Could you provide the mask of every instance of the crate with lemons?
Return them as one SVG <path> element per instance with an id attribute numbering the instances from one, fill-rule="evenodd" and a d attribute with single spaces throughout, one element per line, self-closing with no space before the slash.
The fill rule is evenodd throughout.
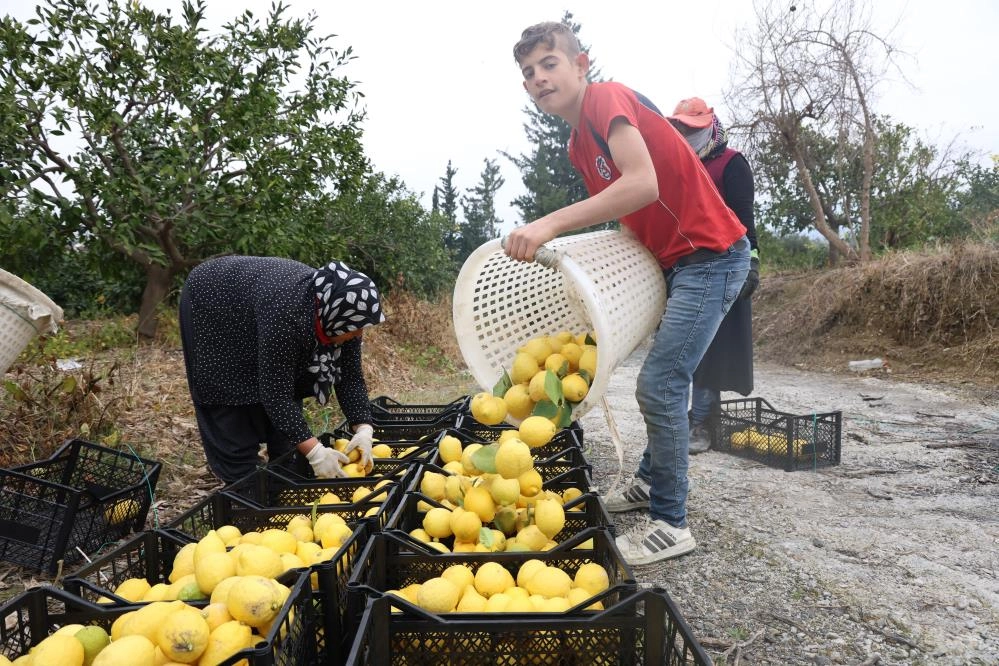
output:
<path id="1" fill-rule="evenodd" d="M 782 456 L 788 455 L 801 459 L 810 458 L 814 447 L 806 440 L 801 438 L 792 438 L 790 441 L 784 433 L 778 432 L 764 433 L 753 426 L 745 429 L 733 432 L 729 437 L 729 442 L 732 450 L 753 453 L 763 456 L 773 455 Z"/>

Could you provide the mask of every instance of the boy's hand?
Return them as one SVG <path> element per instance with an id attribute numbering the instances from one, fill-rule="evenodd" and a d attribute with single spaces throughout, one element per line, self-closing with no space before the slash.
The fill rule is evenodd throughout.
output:
<path id="1" fill-rule="evenodd" d="M 543 226 L 536 221 L 512 231 L 506 239 L 504 250 L 509 257 L 516 260 L 529 262 L 534 260 L 537 249 L 552 238 L 544 230 Z"/>

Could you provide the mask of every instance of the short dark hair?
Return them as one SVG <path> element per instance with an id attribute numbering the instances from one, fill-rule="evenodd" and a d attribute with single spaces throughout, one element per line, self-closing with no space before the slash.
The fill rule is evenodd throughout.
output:
<path id="1" fill-rule="evenodd" d="M 514 45 L 514 52 L 515 60 L 519 63 L 521 59 L 529 54 L 537 47 L 541 45 L 553 50 L 560 46 L 571 59 L 580 53 L 582 49 L 576 36 L 569 25 L 558 22 L 543 22 L 528 27 L 522 32 L 520 40 Z M 558 42 L 561 37 L 561 44 Z"/>

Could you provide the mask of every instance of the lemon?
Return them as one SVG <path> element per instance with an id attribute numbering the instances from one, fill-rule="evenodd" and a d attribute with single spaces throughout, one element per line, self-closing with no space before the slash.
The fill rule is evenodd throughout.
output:
<path id="1" fill-rule="evenodd" d="M 518 479 L 506 479 L 501 477 L 493 480 L 489 487 L 489 492 L 496 505 L 508 505 L 516 503 L 521 491 Z"/>
<path id="2" fill-rule="evenodd" d="M 210 629 L 207 621 L 199 610 L 192 607 L 188 607 L 177 611 L 167 616 L 158 631 L 156 643 L 168 659 L 176 662 L 189 663 L 196 661 L 206 649 L 209 639 Z"/>
<path id="3" fill-rule="evenodd" d="M 241 532 L 239 528 L 233 525 L 224 525 L 216 528 L 216 532 L 222 541 L 228 546 L 234 544 L 241 536 Z"/>
<path id="4" fill-rule="evenodd" d="M 421 608 L 436 613 L 448 613 L 454 610 L 458 603 L 462 592 L 457 585 L 447 578 L 437 577 L 425 581 L 421 586 L 417 594 L 416 602 Z"/>
<path id="5" fill-rule="evenodd" d="M 542 600 L 538 606 L 538 612 L 545 612 L 560 613 L 569 609 L 570 605 L 567 599 L 559 596 L 548 598 L 542 597 Z"/>
<path id="6" fill-rule="evenodd" d="M 477 474 L 481 471 L 477 469 L 472 461 L 472 456 L 477 450 L 483 446 L 481 443 L 472 443 L 465 447 L 462 453 L 461 460 L 463 471 L 467 474 Z"/>
<path id="7" fill-rule="evenodd" d="M 118 596 L 133 602 L 141 600 L 146 593 L 150 590 L 151 586 L 148 581 L 142 578 L 130 578 L 123 581 L 115 588 L 114 593 Z"/>
<path id="8" fill-rule="evenodd" d="M 243 534 L 240 539 L 239 544 L 248 544 L 259 545 L 261 541 L 262 537 L 262 533 L 254 531 L 252 531 Z"/>
<path id="9" fill-rule="evenodd" d="M 394 457 L 391 447 L 386 444 L 377 444 L 372 447 L 371 453 L 373 458 L 382 459 Z"/>
<path id="10" fill-rule="evenodd" d="M 504 400 L 507 406 L 509 415 L 517 419 L 522 419 L 528 416 L 533 411 L 535 404 L 531 398 L 529 392 L 528 385 L 526 384 L 515 384 L 510 387 L 504 395 Z"/>
<path id="11" fill-rule="evenodd" d="M 542 416 L 529 416 L 521 422 L 519 429 L 519 439 L 532 448 L 543 446 L 549 443 L 555 435 L 556 431 L 555 425 L 548 419 Z"/>
<path id="12" fill-rule="evenodd" d="M 484 597 L 475 589 L 474 584 L 468 584 L 465 588 L 456 608 L 456 612 L 484 612 L 488 600 Z"/>
<path id="13" fill-rule="evenodd" d="M 537 571 L 527 580 L 526 587 L 531 594 L 537 594 L 550 599 L 556 597 L 564 597 L 568 595 L 572 585 L 572 580 L 568 574 L 557 567 L 545 566 Z"/>
<path id="14" fill-rule="evenodd" d="M 409 535 L 415 539 L 424 543 L 429 542 L 433 539 L 423 528 L 417 528 L 410 531 Z"/>
<path id="15" fill-rule="evenodd" d="M 483 563 L 475 573 L 474 582 L 474 588 L 480 594 L 488 598 L 496 594 L 502 593 L 507 589 L 514 586 L 515 582 L 511 573 L 499 563 L 489 561 Z"/>
<path id="16" fill-rule="evenodd" d="M 434 507 L 427 512 L 422 522 L 423 528 L 432 538 L 445 538 L 452 535 L 451 524 L 451 512 L 447 509 L 440 507 Z"/>
<path id="17" fill-rule="evenodd" d="M 98 654 L 92 663 L 92 666 L 133 666 L 150 664 L 154 663 L 156 647 L 153 641 L 141 635 L 128 635 L 113 641 Z"/>
<path id="18" fill-rule="evenodd" d="M 527 497 L 531 497 L 536 495 L 542 490 L 543 480 L 538 470 L 533 467 L 523 472 L 517 479 L 520 495 Z"/>
<path id="19" fill-rule="evenodd" d="M 527 588 L 527 582 L 533 575 L 546 566 L 544 561 L 537 559 L 529 559 L 519 567 L 516 579 L 517 586 L 526 590 Z"/>
<path id="20" fill-rule="evenodd" d="M 588 345 L 584 347 L 578 363 L 579 370 L 584 370 L 590 375 L 591 379 L 596 376 L 597 364 L 597 352 L 596 347 Z"/>
<path id="21" fill-rule="evenodd" d="M 198 662 L 199 666 L 216 666 L 247 646 L 252 639 L 252 633 L 250 627 L 235 620 L 231 620 L 222 624 L 211 632 L 206 648 Z"/>
<path id="22" fill-rule="evenodd" d="M 366 472 L 365 469 L 356 463 L 349 463 L 341 467 L 348 478 L 358 478 L 366 476 Z"/>
<path id="23" fill-rule="evenodd" d="M 448 567 L 442 572 L 441 576 L 449 580 L 457 586 L 463 594 L 467 586 L 474 588 L 474 574 L 466 564 L 456 564 Z"/>
<path id="24" fill-rule="evenodd" d="M 490 493 L 485 487 L 480 485 L 469 488 L 464 496 L 464 508 L 467 510 L 476 514 L 482 523 L 487 523 L 492 521 L 494 517 L 496 508 L 493 498 Z"/>
<path id="25" fill-rule="evenodd" d="M 104 628 L 96 625 L 93 625 L 82 628 L 73 634 L 74 638 L 80 642 L 84 649 L 84 658 L 83 662 L 84 666 L 91 666 L 96 657 L 110 642 L 110 637 Z"/>
<path id="26" fill-rule="evenodd" d="M 562 386 L 563 394 L 566 400 L 573 403 L 577 403 L 583 400 L 588 393 L 589 387 L 585 379 L 577 373 L 573 373 L 566 376 L 562 379 Z"/>
<path id="27" fill-rule="evenodd" d="M 582 495 L 583 491 L 576 487 L 569 487 L 563 491 L 561 496 L 563 505 L 569 503 Z"/>
<path id="28" fill-rule="evenodd" d="M 121 633 L 116 637 L 114 624 L 111 629 L 112 644 L 119 642 L 124 637 L 135 635 L 140 635 L 154 643 L 160 626 L 168 615 L 187 607 L 182 600 L 167 601 L 153 602 L 135 611 L 117 630 Z"/>
<path id="29" fill-rule="evenodd" d="M 353 534 L 352 528 L 343 523 L 337 523 L 335 522 L 330 524 L 328 528 L 324 530 L 319 537 L 321 545 L 323 549 L 338 548 Z"/>
<path id="30" fill-rule="evenodd" d="M 226 603 L 230 614 L 234 619 L 253 627 L 259 627 L 267 624 L 276 616 L 282 605 L 278 584 L 274 580 L 261 576 L 255 575 L 241 576 L 229 591 Z"/>
<path id="31" fill-rule="evenodd" d="M 177 553 L 174 558 L 172 569 L 168 577 L 168 581 L 172 583 L 181 577 L 194 572 L 194 552 L 197 546 L 197 543 L 190 543 L 182 547 Z"/>
<path id="32" fill-rule="evenodd" d="M 560 376 L 566 373 L 569 367 L 569 363 L 566 357 L 560 353 L 553 353 L 546 358 L 544 365 L 545 369 L 553 372 Z"/>
<path id="33" fill-rule="evenodd" d="M 506 612 L 506 611 L 512 600 L 509 596 L 502 592 L 500 592 L 489 597 L 486 602 L 483 612 Z"/>
<path id="34" fill-rule="evenodd" d="M 450 502 L 454 504 L 460 504 L 463 500 L 466 488 L 471 486 L 464 480 L 468 477 L 453 475 L 446 478 L 445 485 L 445 498 Z"/>
<path id="35" fill-rule="evenodd" d="M 271 528 L 263 531 L 260 545 L 269 548 L 278 554 L 283 553 L 294 553 L 297 547 L 297 539 L 289 532 L 285 530 L 275 528 Z"/>
<path id="36" fill-rule="evenodd" d="M 452 513 L 451 529 L 456 539 L 459 541 L 473 544 L 478 541 L 479 531 L 482 526 L 482 519 L 473 511 L 467 510 L 460 513 Z"/>
<path id="37" fill-rule="evenodd" d="M 261 576 L 267 578 L 275 578 L 284 572 L 280 557 L 276 552 L 262 545 L 247 544 L 245 548 L 240 552 L 236 562 L 235 573 L 240 576 Z"/>
<path id="38" fill-rule="evenodd" d="M 338 504 L 342 502 L 339 496 L 332 492 L 327 492 L 320 496 L 316 502 L 318 504 Z"/>
<path id="39" fill-rule="evenodd" d="M 526 546 L 531 551 L 541 551 L 548 541 L 548 537 L 534 523 L 519 530 L 516 535 L 517 542 Z"/>
<path id="40" fill-rule="evenodd" d="M 496 470 L 503 478 L 514 479 L 533 467 L 533 459 L 528 445 L 519 439 L 511 439 L 500 445 L 495 457 L 495 464 Z"/>
<path id="41" fill-rule="evenodd" d="M 445 435 L 439 442 L 438 447 L 441 459 L 445 464 L 453 461 L 460 461 L 462 456 L 462 442 L 458 438 L 451 435 Z"/>
<path id="42" fill-rule="evenodd" d="M 205 620 L 210 631 L 212 631 L 222 624 L 231 620 L 232 618 L 225 603 L 217 602 L 211 602 L 199 611 Z"/>
<path id="43" fill-rule="evenodd" d="M 530 381 L 531 377 L 539 370 L 539 361 L 532 355 L 526 352 L 517 352 L 514 358 L 511 369 L 510 378 L 514 385 L 525 384 Z"/>
<path id="44" fill-rule="evenodd" d="M 83 666 L 85 654 L 83 644 L 73 636 L 53 634 L 41 641 L 31 652 L 32 664 L 49 664 L 63 666 Z"/>
<path id="45" fill-rule="evenodd" d="M 587 591 L 591 595 L 595 595 L 606 590 L 609 586 L 609 577 L 607 571 L 600 564 L 593 562 L 589 562 L 580 566 L 575 575 L 573 581 L 573 586 L 577 588 L 581 588 Z"/>
<path id="46" fill-rule="evenodd" d="M 419 491 L 431 499 L 439 501 L 445 497 L 446 476 L 437 472 L 427 471 L 422 477 Z"/>
<path id="47" fill-rule="evenodd" d="M 569 369 L 572 371 L 578 369 L 578 363 L 583 351 L 582 347 L 573 342 L 568 342 L 561 347 L 560 354 L 569 362 Z"/>
<path id="48" fill-rule="evenodd" d="M 195 565 L 199 559 L 211 553 L 226 553 L 226 548 L 225 543 L 219 536 L 215 529 L 211 530 L 197 542 L 193 557 Z"/>
<path id="49" fill-rule="evenodd" d="M 518 430 L 514 429 L 503 429 L 499 434 L 499 436 L 495 439 L 496 443 L 501 444 L 509 440 L 519 438 L 519 434 Z"/>
<path id="50" fill-rule="evenodd" d="M 575 606 L 587 600 L 592 596 L 589 591 L 581 587 L 573 587 L 567 596 L 570 607 Z M 596 601 L 583 609 L 585 610 L 601 610 L 604 608 L 602 602 Z"/>
<path id="51" fill-rule="evenodd" d="M 107 523 L 111 525 L 117 525 L 126 521 L 134 519 L 138 516 L 140 509 L 139 503 L 133 499 L 122 499 L 107 507 L 104 512 L 104 516 Z"/>
<path id="52" fill-rule="evenodd" d="M 530 399 L 536 403 L 548 399 L 545 389 L 545 382 L 547 374 L 547 370 L 541 370 L 533 376 L 528 385 L 528 392 Z"/>
<path id="53" fill-rule="evenodd" d="M 195 578 L 199 589 L 206 594 L 210 595 L 218 584 L 223 580 L 232 576 L 236 575 L 236 562 L 226 553 L 212 553 L 200 559 L 195 566 Z"/>
<path id="54" fill-rule="evenodd" d="M 536 502 L 534 510 L 534 520 L 540 531 L 547 536 L 548 539 L 553 539 L 563 528 L 565 524 L 565 515 L 564 510 L 560 502 L 552 499 L 544 499 Z"/>
<path id="55" fill-rule="evenodd" d="M 518 352 L 524 352 L 531 355 L 535 359 L 538 364 L 544 363 L 546 358 L 553 352 L 547 336 L 542 336 L 531 339 L 518 349 Z"/>
<path id="56" fill-rule="evenodd" d="M 507 414 L 507 406 L 503 399 L 486 392 L 477 394 L 478 402 L 474 398 L 470 404 L 470 407 L 473 418 L 480 423 L 491 426 L 501 423 Z"/>

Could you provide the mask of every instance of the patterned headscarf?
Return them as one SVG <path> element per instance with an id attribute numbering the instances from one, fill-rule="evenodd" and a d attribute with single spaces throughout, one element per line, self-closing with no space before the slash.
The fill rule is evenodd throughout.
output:
<path id="1" fill-rule="evenodd" d="M 726 149 L 728 140 L 727 130 L 722 125 L 716 115 L 712 114 L 712 123 L 702 129 L 691 128 L 678 121 L 670 120 L 683 135 L 701 160 L 708 160 L 718 156 Z"/>
<path id="2" fill-rule="evenodd" d="M 385 320 L 376 286 L 367 275 L 353 270 L 342 262 L 334 261 L 315 271 L 312 278 L 317 304 L 317 321 L 325 336 L 330 338 L 379 324 Z M 308 370 L 314 377 L 314 392 L 319 403 L 325 405 L 341 374 L 339 364 L 341 346 L 337 344 L 325 344 L 318 342 Z"/>

